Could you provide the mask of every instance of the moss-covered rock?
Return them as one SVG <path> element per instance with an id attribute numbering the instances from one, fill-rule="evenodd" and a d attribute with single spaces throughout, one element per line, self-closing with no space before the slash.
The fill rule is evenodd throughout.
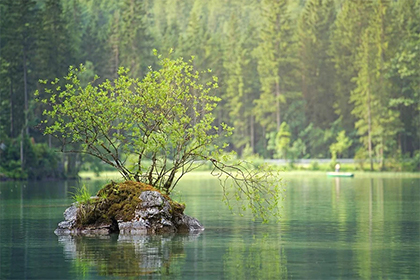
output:
<path id="1" fill-rule="evenodd" d="M 100 190 L 89 202 L 77 205 L 75 203 L 64 212 L 65 220 L 59 224 L 55 234 L 107 234 L 117 232 L 124 234 L 145 234 L 150 233 L 183 232 L 195 231 L 204 229 L 196 219 L 184 215 L 185 206 L 171 200 L 169 196 L 163 194 L 151 186 L 142 183 L 130 181 L 119 183 L 110 183 Z"/>

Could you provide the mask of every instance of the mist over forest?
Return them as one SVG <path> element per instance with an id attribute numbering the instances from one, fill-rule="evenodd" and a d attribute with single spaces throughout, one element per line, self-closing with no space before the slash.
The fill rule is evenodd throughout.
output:
<path id="1" fill-rule="evenodd" d="M 76 154 L 59 154 L 60 143 L 53 138 L 44 136 L 38 128 L 44 107 L 35 101 L 34 92 L 42 88 L 38 80 L 61 78 L 66 75 L 70 65 L 84 64 L 87 69 L 82 78 L 86 84 L 98 74 L 99 82 L 116 78 L 120 66 L 130 68 L 130 76 L 141 79 L 150 68 L 158 68 L 153 50 L 164 56 L 181 57 L 188 61 L 193 55 L 193 66 L 200 71 L 211 69 L 211 73 L 203 74 L 204 81 L 211 80 L 213 75 L 218 77 L 219 88 L 212 93 L 222 99 L 216 110 L 215 126 L 225 122 L 236 129 L 229 139 L 229 147 L 237 152 L 239 157 L 267 159 L 333 159 L 350 158 L 367 163 L 365 168 L 369 170 L 369 162 L 375 162 L 375 170 L 418 171 L 420 164 L 420 0 L 303 0 L 299 1 L 285 0 L 107 0 L 1 0 L 0 5 L 0 172 L 11 178 L 71 177 L 77 175 L 82 162 L 92 160 Z"/>

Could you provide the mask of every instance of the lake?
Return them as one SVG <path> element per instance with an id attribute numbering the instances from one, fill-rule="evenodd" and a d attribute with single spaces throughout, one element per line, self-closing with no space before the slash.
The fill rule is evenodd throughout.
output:
<path id="1" fill-rule="evenodd" d="M 282 203 L 282 220 L 278 223 L 261 224 L 249 215 L 243 217 L 232 215 L 221 200 L 222 194 L 217 180 L 207 176 L 190 176 L 181 181 L 176 199 L 187 204 L 186 213 L 198 219 L 207 229 L 201 233 L 194 235 L 123 236 L 113 235 L 100 238 L 87 238 L 58 237 L 52 232 L 63 218 L 62 213 L 72 202 L 70 191 L 81 183 L 73 181 L 25 182 L 0 182 L 0 279 L 214 279 L 418 279 L 420 275 L 420 178 L 382 177 L 328 178 L 324 175 L 303 174 L 285 175 L 285 199 Z M 94 193 L 106 182 L 104 180 L 81 181 Z"/>

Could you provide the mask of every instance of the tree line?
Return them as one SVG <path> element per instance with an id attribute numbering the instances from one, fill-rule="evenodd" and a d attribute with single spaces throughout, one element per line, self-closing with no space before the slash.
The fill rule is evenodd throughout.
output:
<path id="1" fill-rule="evenodd" d="M 365 169 L 418 170 L 420 161 L 420 0 L 300 0 L 234 0 L 230 1 L 170 0 L 43 0 L 2 0 L 0 7 L 0 172 L 10 177 L 39 177 L 76 176 L 83 158 L 73 153 L 62 155 L 54 152 L 61 144 L 53 138 L 44 136 L 38 127 L 45 105 L 34 102 L 34 92 L 40 88 L 39 80 L 65 76 L 70 65 L 84 64 L 86 70 L 80 80 L 85 83 L 94 79 L 96 73 L 99 77 L 98 82 L 116 78 L 120 65 L 129 68 L 131 77 L 141 78 L 152 68 L 158 67 L 153 52 L 154 48 L 164 54 L 173 49 L 171 56 L 189 58 L 194 55 L 194 68 L 213 71 L 203 78 L 211 81 L 213 75 L 219 77 L 219 88 L 215 94 L 222 99 L 215 113 L 217 124 L 224 122 L 236 127 L 230 139 L 230 147 L 242 157 L 285 158 L 292 160 L 300 158 L 333 158 L 351 157 L 366 163 Z"/>

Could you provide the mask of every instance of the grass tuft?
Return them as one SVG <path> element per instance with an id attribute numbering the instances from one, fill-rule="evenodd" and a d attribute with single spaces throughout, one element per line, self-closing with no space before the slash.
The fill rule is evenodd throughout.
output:
<path id="1" fill-rule="evenodd" d="M 90 203 L 92 199 L 91 200 L 91 195 L 88 190 L 86 186 L 86 185 L 83 184 L 81 187 L 76 189 L 76 190 L 72 195 L 73 200 L 79 203 L 79 204 L 83 204 Z"/>

